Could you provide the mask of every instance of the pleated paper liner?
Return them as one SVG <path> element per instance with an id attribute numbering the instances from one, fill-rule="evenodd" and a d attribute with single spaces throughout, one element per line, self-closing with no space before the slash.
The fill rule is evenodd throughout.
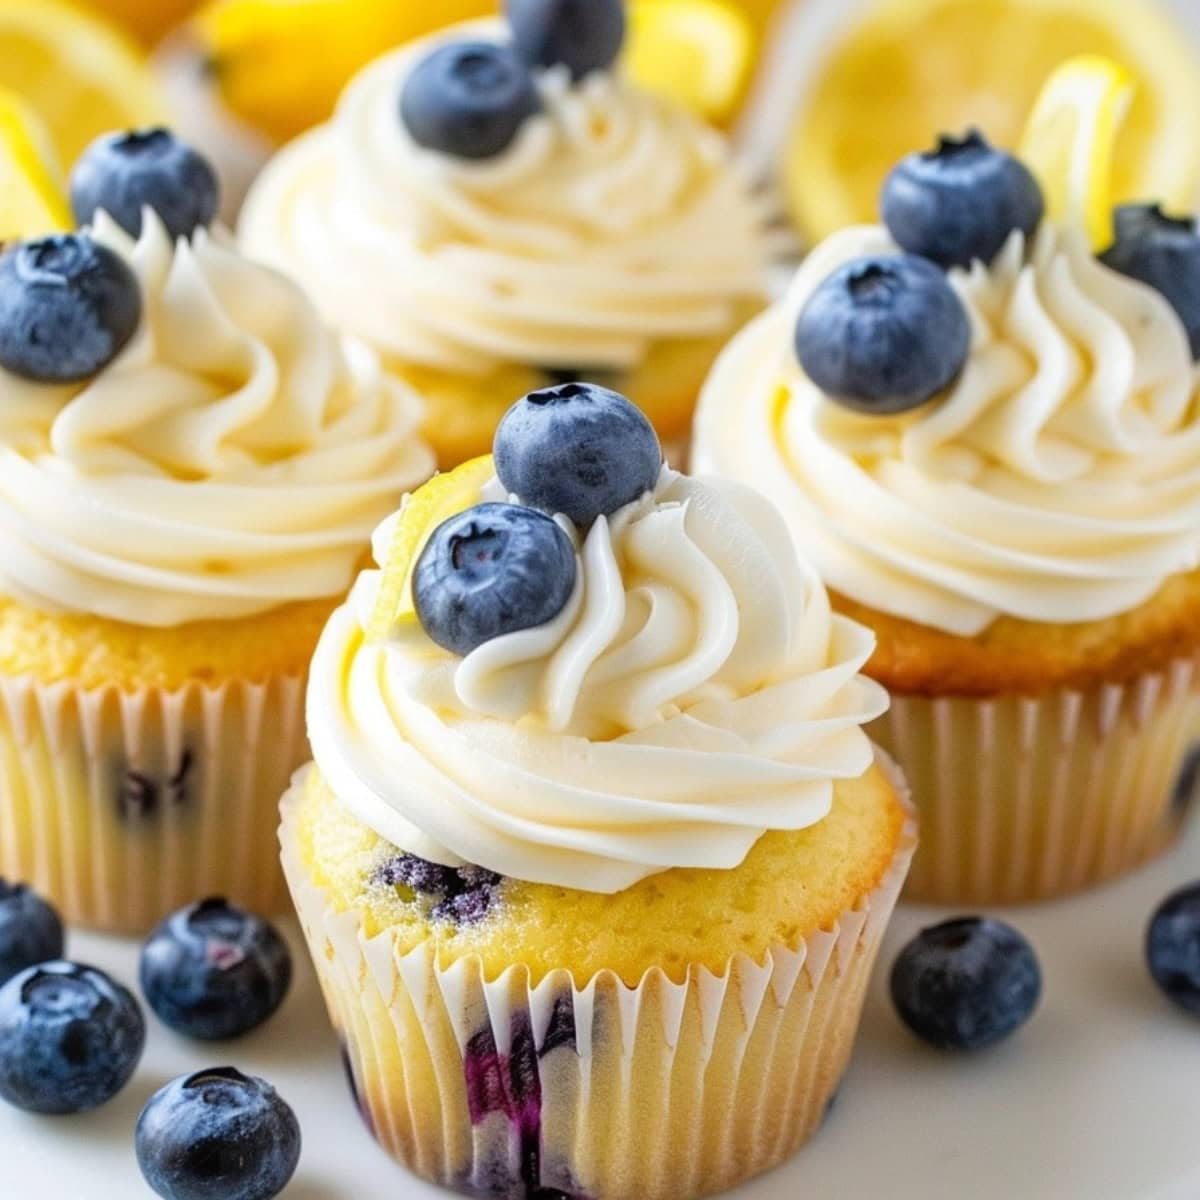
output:
<path id="1" fill-rule="evenodd" d="M 652 970 L 635 989 L 605 971 L 581 986 L 563 969 L 531 986 L 527 969 L 516 965 L 489 982 L 477 957 L 440 969 L 429 945 L 401 954 L 388 930 L 368 938 L 358 911 L 336 912 L 326 894 L 310 881 L 296 850 L 295 815 L 304 779 L 302 772 L 283 801 L 283 862 L 361 1112 L 383 1148 L 416 1174 L 447 1187 L 484 1196 L 562 1196 L 600 1200 L 679 1200 L 727 1189 L 780 1163 L 817 1131 L 848 1063 L 871 971 L 915 847 L 915 822 L 908 823 L 887 878 L 831 929 L 769 952 L 761 963 L 739 955 L 720 976 L 694 965 L 682 984 Z"/>
<path id="2" fill-rule="evenodd" d="M 1172 844 L 1182 829 L 1195 790 L 1200 740 L 1200 660 L 1189 657 L 1123 685 L 1109 684 L 1086 691 L 1058 691 L 1034 698 L 933 698 L 894 696 L 891 710 L 870 729 L 873 737 L 898 760 L 908 778 L 921 813 L 922 835 L 905 898 L 941 904 L 983 906 L 1044 900 L 1073 893 L 1110 880 L 1154 858 Z"/>
<path id="3" fill-rule="evenodd" d="M 286 908 L 286 892 L 277 860 L 277 798 L 307 754 L 303 715 L 304 679 L 285 675 L 263 683 L 232 681 L 216 688 L 193 684 L 171 691 L 151 687 L 132 692 L 110 687 L 88 690 L 67 683 L 41 684 L 29 678 L 0 678 L 0 875 L 27 883 L 52 899 L 68 922 L 104 931 L 142 934 L 176 907 L 216 893 L 266 915 Z"/>

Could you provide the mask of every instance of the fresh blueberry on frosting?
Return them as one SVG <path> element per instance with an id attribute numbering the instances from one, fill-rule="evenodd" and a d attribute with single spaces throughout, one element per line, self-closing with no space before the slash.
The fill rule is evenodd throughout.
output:
<path id="1" fill-rule="evenodd" d="M 497 474 L 504 487 L 525 502 L 550 513 L 563 513 L 581 528 L 587 528 L 599 515 L 609 515 L 653 489 L 663 464 L 662 450 L 652 425 L 637 407 L 617 392 L 588 383 L 569 383 L 532 392 L 507 411 L 495 434 L 494 452 Z"/>
<path id="2" fill-rule="evenodd" d="M 970 324 L 962 302 L 941 271 L 928 260 L 911 255 L 883 255 L 852 260 L 835 271 L 817 288 L 800 314 L 794 334 L 797 356 L 808 377 L 833 400 L 856 411 L 874 415 L 891 415 L 917 408 L 947 388 L 964 368 L 970 345 Z"/>
<path id="3" fill-rule="evenodd" d="M 896 242 L 906 251 L 929 259 L 943 267 L 966 267 L 977 260 L 989 265 L 1016 229 L 1032 235 L 1044 215 L 1044 199 L 1038 183 L 1027 167 L 1011 154 L 993 147 L 974 129 L 962 139 L 943 137 L 935 150 L 908 156 L 890 174 L 883 189 L 882 208 L 884 222 Z"/>
<path id="4" fill-rule="evenodd" d="M 117 357 L 135 333 L 142 316 L 141 291 L 132 270 L 117 253 L 83 233 L 50 236 L 19 244 L 0 257 L 0 367 L 34 382 L 58 383 L 79 382 L 92 376 Z"/>
<path id="5" fill-rule="evenodd" d="M 505 7 L 518 53 L 532 66 L 543 67 L 566 65 L 575 81 L 595 71 L 607 69 L 616 61 L 624 41 L 626 24 L 624 0 L 506 0 Z"/>
<path id="6" fill-rule="evenodd" d="M 1146 935 L 1146 956 L 1153 979 L 1168 998 L 1186 1012 L 1200 1017 L 1200 881 L 1176 891 L 1162 903 L 1153 916 Z"/>
<path id="7" fill-rule="evenodd" d="M 220 193 L 216 171 L 205 157 L 162 127 L 103 135 L 92 143 L 75 165 L 70 182 L 70 199 L 76 221 L 81 225 L 91 224 L 98 210 L 103 210 L 133 238 L 141 235 L 143 211 L 147 206 L 157 213 L 172 238 L 190 238 L 197 228 L 209 226 L 218 214 Z"/>
<path id="8" fill-rule="evenodd" d="M 1114 244 L 1100 256 L 1105 266 L 1156 289 L 1172 305 L 1188 333 L 1193 358 L 1200 361 L 1200 238 L 1195 219 L 1168 216 L 1158 205 L 1131 205 L 1118 208 L 1114 218 L 1116 238 Z"/>
<path id="9" fill-rule="evenodd" d="M 400 104 L 402 120 L 413 140 L 426 149 L 463 159 L 480 160 L 496 157 L 509 147 L 528 118 L 541 110 L 542 102 L 528 67 L 511 47 L 489 41 L 454 42 L 437 47 L 418 64 L 405 81 Z"/>
<path id="10" fill-rule="evenodd" d="M 548 623 L 564 609 L 573 591 L 577 572 L 574 547 L 566 532 L 546 514 L 515 504 L 482 503 L 452 517 L 436 528 L 418 559 L 413 578 L 413 595 L 417 617 L 428 636 L 441 647 L 464 657 L 490 640 Z"/>

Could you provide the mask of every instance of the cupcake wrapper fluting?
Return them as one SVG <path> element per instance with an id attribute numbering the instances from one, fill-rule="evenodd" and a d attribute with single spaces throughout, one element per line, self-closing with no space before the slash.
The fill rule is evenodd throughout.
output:
<path id="1" fill-rule="evenodd" d="M 303 717 L 304 679 L 285 675 L 262 683 L 233 680 L 215 688 L 193 683 L 178 690 L 147 688 L 131 692 L 112 687 L 87 690 L 66 682 L 44 685 L 26 677 L 0 677 L 0 875 L 26 882 L 53 900 L 67 922 L 110 932 L 141 934 L 174 909 L 208 895 L 222 895 L 259 913 L 274 913 L 287 905 L 277 852 L 277 801 L 290 776 L 307 756 Z"/>
<path id="2" fill-rule="evenodd" d="M 937 698 L 894 696 L 891 709 L 870 731 L 905 770 L 921 813 L 922 835 L 905 898 L 939 904 L 980 905 L 1020 903 L 1067 895 L 1109 880 L 1153 858 L 1177 839 L 1192 804 L 1200 761 L 1200 659 L 1186 658 L 1123 685 L 1108 684 L 1086 691 L 1056 691 L 1039 697 Z"/>
<path id="3" fill-rule="evenodd" d="M 892 865 L 879 887 L 828 931 L 770 951 L 760 964 L 740 955 L 719 975 L 695 965 L 681 984 L 651 970 L 636 988 L 603 971 L 581 987 L 562 969 L 531 987 L 527 969 L 515 966 L 489 982 L 477 957 L 441 969 L 429 944 L 401 954 L 390 931 L 367 937 L 361 912 L 336 912 L 327 894 L 310 880 L 296 850 L 294 815 L 303 786 L 303 772 L 283 801 L 283 863 L 362 1115 L 384 1148 L 413 1172 L 442 1185 L 470 1193 L 498 1197 L 561 1196 L 593 1200 L 678 1200 L 724 1190 L 781 1162 L 817 1130 L 848 1063 L 870 974 L 915 847 L 915 823 L 906 828 Z"/>

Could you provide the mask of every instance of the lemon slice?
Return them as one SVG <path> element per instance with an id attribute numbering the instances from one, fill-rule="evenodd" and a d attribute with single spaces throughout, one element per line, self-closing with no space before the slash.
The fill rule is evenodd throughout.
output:
<path id="1" fill-rule="evenodd" d="M 379 591 L 366 633 L 369 641 L 383 640 L 399 625 L 417 621 L 411 587 L 413 569 L 430 535 L 446 520 L 478 502 L 482 488 L 496 475 L 492 455 L 486 455 L 471 460 L 447 473 L 437 475 L 405 499 L 397 521 L 383 567 Z"/>
<path id="2" fill-rule="evenodd" d="M 755 32 L 746 14 L 723 0 L 641 0 L 629 6 L 629 35 L 625 51 L 625 64 L 632 77 L 648 89 L 664 94 L 714 122 L 724 121 L 733 115 L 746 86 L 754 56 Z"/>
<path id="3" fill-rule="evenodd" d="M 1049 217 L 1085 228 L 1095 250 L 1107 248 L 1113 240 L 1113 178 L 1116 141 L 1131 106 L 1137 84 L 1130 70 L 1102 56 L 1079 56 L 1064 63 L 1046 82 L 1029 119 L 1019 149 L 1020 156 L 1034 172 L 1043 188 Z"/>
<path id="4" fill-rule="evenodd" d="M 147 62 L 133 43 L 103 20 L 58 0 L 0 0 L 0 86 L 18 94 L 43 118 L 62 164 L 68 168 L 95 136 L 111 130 L 135 127 L 166 120 L 166 110 Z"/>
<path id="5" fill-rule="evenodd" d="M 71 217 L 53 147 L 46 129 L 35 112 L 17 96 L 0 89 L 0 241 L 17 240 L 69 228 Z"/>

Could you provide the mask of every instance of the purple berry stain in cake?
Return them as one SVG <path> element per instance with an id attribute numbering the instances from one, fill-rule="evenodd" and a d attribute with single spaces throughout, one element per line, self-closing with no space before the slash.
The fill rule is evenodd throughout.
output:
<path id="1" fill-rule="evenodd" d="M 429 911 L 429 919 L 458 927 L 477 925 L 489 916 L 498 903 L 504 881 L 502 876 L 490 870 L 469 864 L 456 868 L 436 864 L 407 853 L 401 853 L 388 859 L 375 871 L 374 882 L 384 886 L 406 888 L 418 898 L 432 901 Z"/>
<path id="2" fill-rule="evenodd" d="M 184 748 L 178 766 L 164 778 L 158 778 L 127 765 L 120 769 L 117 784 L 117 805 L 119 817 L 124 821 L 132 823 L 151 819 L 167 808 L 173 809 L 181 807 L 189 800 L 189 782 L 194 765 L 194 757 L 190 749 Z"/>

